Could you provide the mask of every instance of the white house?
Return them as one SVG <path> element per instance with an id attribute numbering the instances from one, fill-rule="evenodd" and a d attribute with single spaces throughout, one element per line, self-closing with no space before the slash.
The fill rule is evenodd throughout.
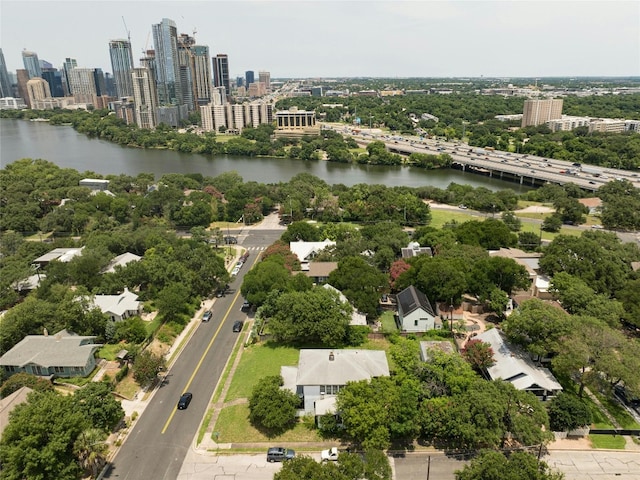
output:
<path id="1" fill-rule="evenodd" d="M 47 253 L 35 259 L 32 263 L 36 265 L 45 266 L 50 262 L 54 260 L 61 262 L 67 262 L 71 261 L 75 257 L 81 255 L 84 247 L 78 248 L 58 248 L 54 249 Z"/>
<path id="2" fill-rule="evenodd" d="M 535 365 L 529 354 L 513 345 L 508 344 L 502 332 L 494 328 L 479 334 L 475 338 L 490 345 L 493 351 L 495 364 L 487 369 L 487 373 L 492 380 L 502 379 L 511 383 L 518 389 L 531 392 L 544 401 L 556 395 L 563 389 L 549 370 Z"/>
<path id="3" fill-rule="evenodd" d="M 300 415 L 312 414 L 317 416 L 335 412 L 335 402 L 337 393 L 349 382 L 354 381 L 369 380 L 376 377 L 389 376 L 389 368 L 385 351 L 364 350 L 301 349 L 300 353 L 298 367 L 286 366 L 281 367 L 281 374 L 284 380 L 284 388 L 296 393 L 300 397 L 302 406 Z"/>
<path id="4" fill-rule="evenodd" d="M 101 310 L 102 312 L 110 317 L 112 321 L 120 321 L 133 316 L 139 315 L 142 310 L 142 303 L 138 301 L 138 296 L 125 288 L 123 293 L 116 295 L 95 295 L 92 301 L 93 305 Z"/>
<path id="5" fill-rule="evenodd" d="M 289 247 L 292 253 L 294 253 L 298 258 L 301 264 L 301 270 L 305 271 L 309 270 L 309 262 L 311 262 L 319 252 L 330 246 L 335 246 L 336 242 L 327 239 L 321 242 L 308 242 L 302 241 L 290 242 Z"/>
<path id="6" fill-rule="evenodd" d="M 437 317 L 426 295 L 418 290 L 413 286 L 409 286 L 397 295 L 398 317 L 399 328 L 404 331 L 409 332 L 424 332 L 429 330 L 442 328 L 442 323 L 439 317 Z"/>

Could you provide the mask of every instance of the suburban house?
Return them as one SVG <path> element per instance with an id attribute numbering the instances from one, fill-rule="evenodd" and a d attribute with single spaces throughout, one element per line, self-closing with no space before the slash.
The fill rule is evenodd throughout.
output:
<path id="1" fill-rule="evenodd" d="M 48 335 L 45 330 L 45 335 L 28 335 L 0 358 L 0 365 L 7 375 L 24 372 L 40 376 L 75 377 L 84 377 L 91 373 L 96 365 L 94 354 L 102 345 L 94 343 L 96 336 L 79 336 L 66 330 L 62 330 L 54 335 Z"/>
<path id="2" fill-rule="evenodd" d="M 112 259 L 109 263 L 100 273 L 115 273 L 115 268 L 118 266 L 124 267 L 131 262 L 135 262 L 140 261 L 142 257 L 129 252 L 124 253 Z"/>
<path id="3" fill-rule="evenodd" d="M 361 313 L 355 309 L 352 304 L 353 310 L 352 316 L 350 321 L 350 325 L 354 325 L 367 326 L 367 320 L 366 315 Z M 349 300 L 342 294 L 342 292 L 337 289 L 329 284 L 325 284 L 323 287 L 329 290 L 334 291 L 339 295 L 340 301 L 346 303 L 350 304 Z"/>
<path id="4" fill-rule="evenodd" d="M 398 328 L 407 332 L 423 332 L 434 329 L 442 329 L 442 323 L 441 318 L 437 317 L 426 295 L 418 290 L 413 286 L 409 286 L 397 295 L 398 316 L 397 318 Z"/>
<path id="5" fill-rule="evenodd" d="M 590 215 L 594 215 L 600 211 L 602 207 L 602 200 L 598 197 L 591 197 L 587 198 L 578 199 L 579 203 L 588 208 Z"/>
<path id="6" fill-rule="evenodd" d="M 93 306 L 97 307 L 105 314 L 109 316 L 112 321 L 120 321 L 133 316 L 139 315 L 142 311 L 142 303 L 138 301 L 138 296 L 134 293 L 125 288 L 122 294 L 116 295 L 95 295 L 92 300 Z"/>
<path id="7" fill-rule="evenodd" d="M 307 276 L 311 278 L 314 284 L 319 285 L 325 284 L 328 280 L 330 273 L 336 269 L 338 265 L 337 262 L 308 262 L 308 271 L 305 272 Z"/>
<path id="8" fill-rule="evenodd" d="M 433 252 L 431 247 L 421 247 L 418 242 L 410 242 L 406 248 L 401 248 L 401 254 L 403 259 L 410 258 L 420 255 L 427 255 L 431 257 L 433 256 Z"/>
<path id="9" fill-rule="evenodd" d="M 558 394 L 563 389 L 551 372 L 546 368 L 535 365 L 529 354 L 523 350 L 507 342 L 503 333 L 494 327 L 474 337 L 490 345 L 493 351 L 495 363 L 485 371 L 491 380 L 496 380 L 500 379 L 511 383 L 519 390 L 529 391 L 544 401 Z"/>
<path id="10" fill-rule="evenodd" d="M 550 279 L 539 272 L 539 260 L 542 254 L 537 252 L 528 252 L 515 248 L 501 248 L 498 250 L 489 251 L 489 256 L 497 256 L 505 258 L 510 258 L 520 265 L 524 266 L 528 273 L 531 284 L 529 291 L 530 294 L 538 298 L 547 299 L 553 297 L 549 292 Z"/>
<path id="11" fill-rule="evenodd" d="M 337 242 L 326 239 L 326 240 L 319 242 L 308 242 L 302 241 L 290 242 L 289 247 L 292 253 L 294 253 L 298 258 L 301 264 L 301 269 L 304 273 L 309 270 L 309 264 L 317 254 L 326 248 L 331 246 L 335 246 Z"/>
<path id="12" fill-rule="evenodd" d="M 310 414 L 317 417 L 326 414 L 335 413 L 336 394 L 349 382 L 365 380 L 369 380 L 376 377 L 389 376 L 389 368 L 385 351 L 351 349 L 347 350 L 315 349 L 301 349 L 298 366 L 281 366 L 281 374 L 284 380 L 284 388 L 296 393 L 301 398 L 301 408 L 298 413 L 301 416 Z"/>
<path id="13" fill-rule="evenodd" d="M 425 362 L 429 361 L 431 351 L 438 351 L 447 354 L 452 354 L 456 352 L 453 343 L 449 341 L 420 341 L 420 356 L 421 360 Z"/>
<path id="14" fill-rule="evenodd" d="M 68 262 L 77 256 L 81 255 L 84 247 L 78 248 L 58 248 L 54 249 L 47 253 L 33 260 L 32 264 L 42 267 L 46 266 L 50 261 L 56 260 L 62 262 Z"/>
<path id="15" fill-rule="evenodd" d="M 22 292 L 26 292 L 34 290 L 39 287 L 42 280 L 46 278 L 46 274 L 42 273 L 37 273 L 18 281 L 14 282 L 12 286 L 15 291 Z"/>

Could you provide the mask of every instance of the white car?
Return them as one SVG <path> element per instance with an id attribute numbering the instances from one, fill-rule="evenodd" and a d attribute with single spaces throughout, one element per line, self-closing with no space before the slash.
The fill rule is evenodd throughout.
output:
<path id="1" fill-rule="evenodd" d="M 330 449 L 322 450 L 321 455 L 321 460 L 324 461 L 337 461 L 338 459 L 339 452 L 337 447 L 331 447 Z"/>

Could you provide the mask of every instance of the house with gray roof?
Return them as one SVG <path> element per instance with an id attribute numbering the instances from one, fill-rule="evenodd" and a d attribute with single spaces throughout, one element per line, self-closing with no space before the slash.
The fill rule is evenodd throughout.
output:
<path id="1" fill-rule="evenodd" d="M 353 349 L 338 350 L 326 349 L 301 349 L 299 359 L 298 366 L 281 366 L 281 374 L 284 380 L 283 388 L 287 389 L 295 393 L 300 397 L 302 406 L 299 412 L 299 416 L 310 415 L 318 416 L 335 412 L 335 402 L 337 393 L 349 382 L 365 380 L 369 380 L 376 377 L 389 376 L 389 368 L 386 355 L 384 351 Z"/>
<path id="2" fill-rule="evenodd" d="M 50 262 L 55 260 L 61 262 L 67 262 L 71 261 L 75 257 L 81 255 L 84 247 L 78 248 L 58 248 L 54 249 L 47 253 L 35 259 L 32 263 L 36 265 L 45 266 Z"/>
<path id="3" fill-rule="evenodd" d="M 529 354 L 516 346 L 508 343 L 503 333 L 494 327 L 474 337 L 490 345 L 493 351 L 495 363 L 485 371 L 492 380 L 500 379 L 512 383 L 516 389 L 531 392 L 544 401 L 558 394 L 563 388 L 548 369 L 535 365 Z"/>
<path id="4" fill-rule="evenodd" d="M 93 306 L 97 307 L 113 321 L 120 321 L 133 316 L 140 315 L 142 308 L 142 303 L 138 301 L 138 296 L 134 293 L 125 288 L 122 294 L 114 295 L 95 295 L 92 300 Z"/>
<path id="5" fill-rule="evenodd" d="M 29 393 L 33 391 L 30 387 L 22 386 L 17 390 L 3 398 L 0 398 L 0 440 L 4 430 L 9 422 L 9 415 L 18 405 L 26 402 Z"/>
<path id="6" fill-rule="evenodd" d="M 48 335 L 45 330 L 45 335 L 28 335 L 0 358 L 0 366 L 8 376 L 22 372 L 45 377 L 53 375 L 57 377 L 83 377 L 88 375 L 92 372 L 96 365 L 94 354 L 103 345 L 95 344 L 95 336 L 79 336 L 66 330 L 62 330 L 54 335 Z"/>
<path id="7" fill-rule="evenodd" d="M 140 261 L 142 257 L 129 252 L 124 253 L 112 259 L 109 263 L 100 273 L 115 273 L 115 268 L 118 266 L 124 267 L 131 262 L 135 262 Z"/>
<path id="8" fill-rule="evenodd" d="M 424 332 L 429 330 L 442 328 L 442 321 L 435 313 L 431 304 L 425 294 L 421 292 L 413 286 L 409 286 L 397 295 L 398 314 L 397 319 L 398 326 L 402 331 L 411 332 Z"/>
<path id="9" fill-rule="evenodd" d="M 326 239 L 324 241 L 318 242 L 306 242 L 301 240 L 289 243 L 289 247 L 292 253 L 296 255 L 301 264 L 301 269 L 304 273 L 309 270 L 309 263 L 323 250 L 328 247 L 335 246 L 337 242 Z"/>

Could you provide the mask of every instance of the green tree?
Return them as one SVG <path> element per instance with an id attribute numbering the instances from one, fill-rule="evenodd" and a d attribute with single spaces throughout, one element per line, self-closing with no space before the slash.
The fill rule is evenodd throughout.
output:
<path id="1" fill-rule="evenodd" d="M 548 409 L 551 430 L 560 432 L 569 431 L 581 427 L 590 425 L 592 420 L 591 410 L 586 402 L 575 396 L 565 392 L 561 392 L 550 401 Z"/>
<path id="2" fill-rule="evenodd" d="M 387 281 L 385 275 L 381 273 L 374 267 L 368 264 L 361 256 L 345 258 L 339 262 L 337 269 L 330 273 L 328 283 L 341 291 L 357 310 L 372 318 L 376 316 L 379 302 L 379 297 L 381 290 L 385 288 Z"/>
<path id="3" fill-rule="evenodd" d="M 121 341 L 125 341 L 128 343 L 141 343 L 147 336 L 147 330 L 144 322 L 139 316 L 134 316 L 118 322 L 115 325 L 115 330 L 113 338 L 114 343 L 117 343 Z"/>
<path id="4" fill-rule="evenodd" d="M 554 212 L 552 215 L 546 217 L 543 221 L 541 228 L 543 231 L 550 232 L 559 232 L 562 227 L 562 219 L 560 215 Z"/>
<path id="5" fill-rule="evenodd" d="M 541 242 L 540 236 L 534 232 L 518 232 L 518 246 L 522 249 L 526 251 L 534 251 L 540 246 Z"/>
<path id="6" fill-rule="evenodd" d="M 134 378 L 142 387 L 149 385 L 156 379 L 159 372 L 165 365 L 165 360 L 162 356 L 154 354 L 148 350 L 145 350 L 136 356 L 133 365 L 133 372 Z"/>
<path id="7" fill-rule="evenodd" d="M 465 465 L 462 470 L 456 471 L 456 480 L 493 480 L 497 479 L 506 480 L 561 480 L 565 477 L 562 473 L 552 472 L 546 463 L 537 459 L 536 457 L 529 453 L 523 452 L 517 452 L 513 453 L 507 458 L 500 452 L 489 450 L 483 450 L 480 454 L 473 459 L 469 465 Z"/>
<path id="8" fill-rule="evenodd" d="M 124 412 L 120 403 L 116 400 L 112 394 L 113 387 L 108 382 L 91 382 L 76 392 L 73 397 L 74 401 L 74 408 L 84 414 L 85 418 L 89 419 L 93 427 L 106 431 L 111 431 L 124 416 Z"/>
<path id="9" fill-rule="evenodd" d="M 316 226 L 304 221 L 298 221 L 290 224 L 282 235 L 280 240 L 287 243 L 298 241 L 313 242 L 320 241 L 320 230 Z"/>
<path id="10" fill-rule="evenodd" d="M 264 377 L 257 383 L 252 392 L 249 402 L 249 419 L 254 426 L 264 432 L 269 436 L 275 436 L 281 434 L 295 425 L 296 419 L 296 410 L 300 401 L 298 397 L 295 393 L 279 388 L 284 384 L 281 375 Z"/>
<path id="11" fill-rule="evenodd" d="M 260 306 L 265 302 L 271 292 L 276 291 L 284 292 L 288 290 L 288 287 L 291 277 L 289 270 L 284 265 L 284 258 L 277 258 L 272 257 L 259 263 L 252 269 L 245 274 L 241 289 L 242 294 L 247 301 L 254 305 Z"/>
<path id="12" fill-rule="evenodd" d="M 317 287 L 306 291 L 284 293 L 276 299 L 269 322 L 269 327 L 271 331 L 278 340 L 288 343 L 303 344 L 307 343 L 314 344 L 318 343 L 331 347 L 344 345 L 353 307 L 339 299 L 338 293 L 323 287 Z"/>
<path id="13" fill-rule="evenodd" d="M 106 463 L 108 451 L 108 447 L 106 443 L 107 434 L 103 430 L 96 428 L 90 428 L 82 432 L 78 437 L 73 446 L 73 452 L 81 468 L 93 478 L 97 478 L 99 471 Z"/>
<path id="14" fill-rule="evenodd" d="M 511 211 L 505 211 L 501 216 L 502 221 L 508 226 L 511 231 L 515 232 L 519 232 L 522 226 L 522 221 Z"/>
<path id="15" fill-rule="evenodd" d="M 51 382 L 41 377 L 23 372 L 19 372 L 8 378 L 2 385 L 0 389 L 0 398 L 4 398 L 18 390 L 24 386 L 30 388 L 35 391 L 42 392 L 53 391 L 53 386 Z"/>
<path id="16" fill-rule="evenodd" d="M 0 445 L 0 460 L 2 464 L 2 478 L 9 480 L 31 479 L 36 480 L 58 479 L 63 480 L 76 480 L 80 472 L 73 448 L 77 438 L 88 426 L 88 422 L 79 411 L 74 410 L 72 397 L 58 395 L 54 392 L 42 393 L 33 392 L 29 396 L 27 402 L 17 406 L 13 411 L 9 422 L 4 430 Z"/>

